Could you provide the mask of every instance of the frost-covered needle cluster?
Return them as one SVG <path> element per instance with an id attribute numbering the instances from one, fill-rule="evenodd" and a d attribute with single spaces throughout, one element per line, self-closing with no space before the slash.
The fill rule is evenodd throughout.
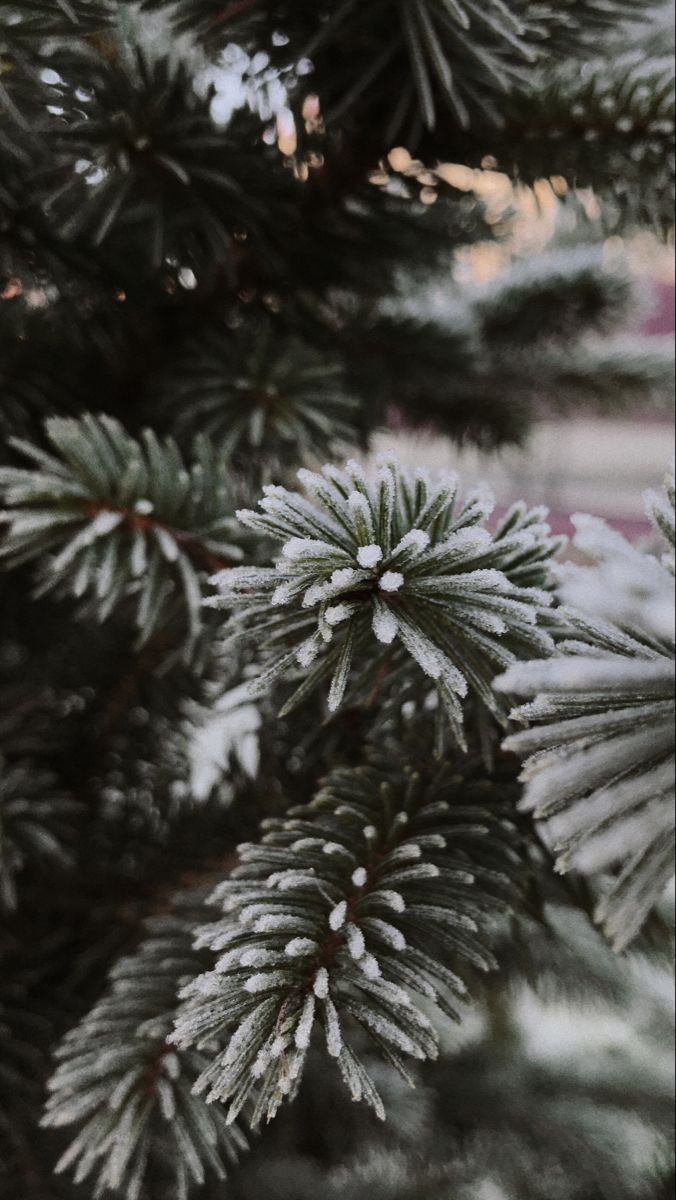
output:
<path id="1" fill-rule="evenodd" d="M 108 988 L 94 1006 L 64 1038 L 56 1051 L 58 1065 L 50 1083 L 44 1126 L 56 1129 L 81 1126 L 56 1166 L 58 1175 L 73 1167 L 76 1184 L 86 1185 L 86 1194 L 95 1200 L 115 1193 L 126 1200 L 141 1200 L 148 1195 L 145 1185 L 149 1171 L 163 1179 L 162 1195 L 178 1200 L 188 1200 L 208 1179 L 223 1181 L 229 1168 L 249 1146 L 240 1128 L 227 1125 L 223 1111 L 213 1108 L 205 1121 L 202 1104 L 192 1093 L 193 1082 L 208 1062 L 208 1057 L 192 1050 L 177 1053 L 167 1040 L 171 1031 L 180 984 L 204 969 L 204 956 L 192 949 L 193 924 L 203 913 L 194 894 L 178 895 L 172 912 L 148 921 L 145 938 L 131 955 L 118 960 L 112 972 Z"/>
<path id="2" fill-rule="evenodd" d="M 622 539 L 599 526 L 582 523 L 587 550 L 590 532 L 608 563 L 630 564 L 636 578 L 636 563 L 643 557 L 645 582 L 654 601 L 638 626 L 618 626 L 579 612 L 561 613 L 569 622 L 569 638 L 561 642 L 556 658 L 513 666 L 495 686 L 526 701 L 511 716 L 531 727 L 508 738 L 505 747 L 527 759 L 522 777 L 526 784 L 521 806 L 543 822 L 544 834 L 558 855 L 558 868 L 607 875 L 596 915 L 618 951 L 629 945 L 672 879 L 675 841 L 674 786 L 675 776 L 674 729 L 676 710 L 674 618 L 674 476 L 670 476 L 664 493 L 647 495 L 647 507 L 655 525 L 667 539 L 669 549 L 660 561 L 622 544 Z M 570 591 L 582 575 L 577 594 L 591 597 L 593 612 L 596 596 L 586 585 L 591 568 L 569 568 L 564 585 Z"/>
<path id="3" fill-rule="evenodd" d="M 467 993 L 468 968 L 485 972 L 496 965 L 486 937 L 492 921 L 517 895 L 515 878 L 521 872 L 516 831 L 506 818 L 502 789 L 477 785 L 444 766 L 425 781 L 399 767 L 387 775 L 375 768 L 336 771 L 309 806 L 292 810 L 288 819 L 268 821 L 261 843 L 239 847 L 241 865 L 218 888 L 213 899 L 223 912 L 220 920 L 202 931 L 197 943 L 217 953 L 216 967 L 187 986 L 185 1008 L 170 1039 L 185 1049 L 228 1039 L 196 1083 L 211 1101 L 228 1102 L 230 1121 L 253 1103 L 253 1124 L 274 1116 L 284 1099 L 296 1095 L 315 1026 L 355 1100 L 365 1100 L 383 1117 L 383 1105 L 358 1053 L 357 1027 L 407 1079 L 406 1057 L 420 1060 L 437 1057 L 438 1035 L 423 1007 L 431 1005 L 457 1020 L 457 1004 Z"/>
<path id="4" fill-rule="evenodd" d="M 362 671 L 381 666 L 395 655 L 407 654 L 436 686 L 458 741 L 462 741 L 462 702 L 471 690 L 494 712 L 496 705 L 491 686 L 495 673 L 519 658 L 550 653 L 554 646 L 537 621 L 548 606 L 547 563 L 561 543 L 551 537 L 544 511 L 515 506 L 492 534 L 484 527 L 494 505 L 483 489 L 458 502 L 458 479 L 449 473 L 434 477 L 424 471 L 412 472 L 392 459 L 381 460 L 373 479 L 352 461 L 343 469 L 326 466 L 320 474 L 301 469 L 298 476 L 307 495 L 270 485 L 256 511 L 241 511 L 238 518 L 251 529 L 282 542 L 281 556 L 274 569 L 240 568 L 221 573 L 213 579 L 221 594 L 207 603 L 236 610 L 233 628 L 254 635 L 257 645 L 271 657 L 256 685 L 265 690 L 276 675 L 297 667 L 309 672 L 287 707 L 287 711 L 321 681 L 330 677 L 329 708 L 336 711 L 345 697 L 353 665 Z"/>

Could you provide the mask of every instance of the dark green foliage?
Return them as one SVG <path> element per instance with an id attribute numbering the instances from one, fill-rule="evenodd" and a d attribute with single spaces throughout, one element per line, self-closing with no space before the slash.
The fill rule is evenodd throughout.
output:
<path id="1" fill-rule="evenodd" d="M 480 5 L 473 0 L 425 0 L 414 7 L 391 0 L 378 0 L 366 10 L 347 0 L 329 7 L 327 21 L 316 21 L 316 30 L 303 50 L 315 61 L 319 72 L 331 62 L 331 85 L 324 102 L 329 122 L 357 113 L 363 120 L 379 109 L 385 95 L 390 104 L 392 74 L 400 80 L 401 98 L 388 127 L 386 140 L 395 140 L 411 119 L 431 129 L 436 125 L 438 104 L 443 104 L 462 127 L 469 123 L 471 109 L 493 112 L 491 92 L 498 95 L 519 79 L 520 71 L 537 57 L 527 41 L 527 27 L 507 4 Z M 477 95 L 476 80 L 480 77 L 483 86 Z"/>
<path id="2" fill-rule="evenodd" d="M 299 347 L 325 365 L 352 441 L 361 440 L 397 404 L 417 421 L 430 419 L 456 436 L 494 443 L 521 437 L 540 398 L 560 403 L 597 397 L 605 403 L 639 387 L 650 395 L 667 387 L 665 354 L 642 343 L 572 354 L 568 371 L 541 352 L 538 361 L 515 350 L 531 340 L 525 312 L 509 348 L 487 334 L 476 308 L 468 315 L 448 270 L 453 249 L 493 234 L 475 200 L 449 186 L 420 160 L 401 173 L 381 170 L 392 141 L 376 121 L 351 124 L 349 139 L 319 116 L 296 114 L 298 150 L 285 158 L 271 142 L 269 120 L 241 110 L 225 128 L 212 123 L 207 78 L 192 86 L 222 37 L 233 38 L 242 17 L 250 51 L 261 36 L 276 63 L 322 32 L 315 72 L 337 83 L 339 59 L 354 68 L 353 48 L 335 51 L 316 4 L 275 8 L 275 22 L 288 22 L 288 45 L 268 46 L 270 29 L 266 5 L 181 5 L 171 14 L 194 34 L 202 16 L 217 40 L 198 50 L 188 37 L 167 45 L 168 6 L 150 21 L 124 5 L 31 5 L 20 24 L 6 25 L 13 49 L 7 47 L 2 82 L 12 99 L 0 116 L 0 143 L 7 148 L 0 186 L 0 292 L 4 298 L 0 372 L 4 389 L 2 434 L 34 437 L 42 414 L 85 411 L 96 393 L 99 407 L 138 429 L 147 421 L 185 439 L 196 423 L 175 424 L 175 402 L 187 409 L 166 373 L 167 352 L 216 379 L 230 373 L 259 320 L 271 325 L 272 344 Z M 515 18 L 529 26 L 537 53 L 550 26 L 568 52 L 609 23 L 636 12 L 636 5 L 538 6 L 535 23 L 520 7 Z M 425 272 L 440 273 L 459 325 L 384 320 L 380 305 Z M 613 280 L 601 280 L 592 257 L 564 275 L 579 296 L 558 326 L 577 343 L 583 318 L 594 309 L 594 287 L 605 311 Z M 503 129 L 498 148 L 483 128 L 471 141 L 453 123 L 425 157 L 477 162 L 492 150 L 504 161 L 509 138 Z M 491 53 L 511 23 L 507 5 L 496 3 L 493 11 L 474 4 L 470 31 L 461 32 L 463 4 L 456 5 L 460 34 Z M 294 431 L 308 440 L 303 452 L 318 451 L 331 440 L 316 433 L 324 418 L 314 402 Z M 614 181 L 628 172 L 603 157 L 616 143 L 594 147 L 594 164 Z M 537 173 L 560 171 L 561 138 L 537 166 Z M 626 318 L 619 292 L 602 329 L 613 330 Z M 669 98 L 661 82 L 648 99 L 666 121 Z M 248 77 L 254 108 L 264 101 L 253 56 Z M 655 171 L 651 188 L 640 191 L 653 210 L 662 186 Z M 369 21 L 382 28 L 390 3 L 369 10 Z M 510 294 L 532 290 L 516 269 Z M 80 313 L 88 316 L 87 339 L 78 338 Z M 580 153 L 578 137 L 562 140 L 573 155 Z M 364 19 L 355 8 L 341 31 Z M 38 32 L 64 34 L 45 43 Z M 224 417 L 209 426 L 221 435 Z M 25 352 L 29 338 L 40 352 Z"/>
<path id="3" fill-rule="evenodd" d="M 80 813 L 79 806 L 60 792 L 53 776 L 30 762 L 7 763 L 0 753 L 0 909 L 13 909 L 17 903 L 17 877 L 34 861 L 52 871 L 73 863 L 72 845 L 74 841 L 73 818 Z"/>
<path id="4" fill-rule="evenodd" d="M 268 12 L 257 0 L 222 4 L 215 0 L 189 0 L 173 9 L 179 28 L 199 29 L 208 43 L 222 45 L 241 38 L 248 45 L 260 45 L 260 37 L 278 67 L 291 73 L 297 61 L 310 58 L 314 67 L 309 83 L 319 91 L 330 124 L 360 120 L 365 126 L 377 122 L 389 143 L 404 134 L 414 143 L 425 128 L 434 129 L 441 112 L 462 128 L 478 117 L 500 124 L 502 96 L 526 84 L 530 68 L 543 58 L 582 50 L 601 34 L 615 30 L 622 19 L 645 16 L 640 0 L 607 4 L 600 0 L 560 4 L 528 3 L 524 0 L 495 0 L 483 5 L 471 0 L 426 0 L 412 7 L 396 0 L 377 0 L 367 8 L 350 0 L 285 2 L 274 5 L 275 29 L 290 39 L 285 43 L 266 40 Z M 299 87 L 308 87 L 302 73 Z M 398 94 L 398 103 L 392 107 L 392 96 Z M 151 0 L 147 7 L 163 7 Z"/>
<path id="5" fill-rule="evenodd" d="M 191 343 L 158 383 L 158 409 L 171 410 L 178 431 L 198 429 L 216 441 L 240 470 L 252 472 L 252 459 L 259 458 L 270 479 L 284 472 L 285 459 L 301 444 L 309 455 L 326 457 L 336 445 L 349 444 L 354 436 L 357 402 L 348 395 L 340 363 L 307 344 L 295 341 L 269 321 L 248 323 L 226 335 L 215 329 Z"/>
<path id="6" fill-rule="evenodd" d="M 545 510 L 518 503 L 497 519 L 482 487 L 459 500 L 457 479 L 370 460 L 372 434 L 388 425 L 496 446 L 523 438 L 538 411 L 666 400 L 673 352 L 638 333 L 644 297 L 607 233 L 671 222 L 673 77 L 664 12 L 639 0 L 31 0 L 0 4 L 0 494 L 0 773 L 0 1200 L 603 1200 L 660 1200 L 673 1163 L 672 1092 L 664 1060 L 674 1032 L 668 994 L 674 938 L 667 901 L 673 706 L 673 554 L 651 559 L 591 518 L 577 517 L 573 561 L 560 568 Z M 555 233 L 519 258 L 520 221 L 499 206 L 523 197 L 495 167 L 521 182 L 551 177 Z M 649 498 L 656 525 L 673 542 L 673 497 Z M 529 726 L 500 747 L 515 692 L 532 702 L 514 713 Z M 505 268 L 484 287 L 467 280 L 487 260 Z M 357 450 L 366 464 L 326 468 Z M 584 616 L 562 608 L 573 592 Z"/>
<path id="7" fill-rule="evenodd" d="M 99 32 L 110 22 L 118 6 L 114 0 L 21 0 L 17 4 L 9 0 L 3 6 L 0 47 L 4 43 L 14 47 L 29 46 L 47 37 L 81 36 Z"/>
<path id="8" fill-rule="evenodd" d="M 20 953 L 3 932 L 0 948 L 0 1035 L 3 1051 L 0 1061 L 0 1196 L 6 1200 L 72 1200 L 72 1193 L 52 1178 L 53 1158 L 43 1157 L 37 1147 L 38 1127 L 44 1098 L 43 1089 L 50 1067 L 50 1050 L 61 1029 L 74 1019 L 75 1012 L 50 986 L 44 966 L 30 949 Z"/>
<path id="9" fill-rule="evenodd" d="M 76 91 L 92 93 L 81 113 L 74 98 L 71 121 L 48 132 L 55 163 L 55 187 L 45 186 L 43 200 L 61 238 L 87 237 L 98 246 L 110 240 L 113 253 L 123 230 L 127 247 L 136 249 L 136 267 L 158 272 L 167 259 L 198 264 L 218 259 L 234 278 L 237 240 L 253 237 L 262 256 L 266 253 L 265 219 L 270 220 L 265 200 L 270 178 L 260 140 L 260 125 L 243 117 L 225 133 L 214 128 L 209 116 L 208 99 L 199 101 L 185 68 L 176 67 L 167 59 L 150 60 L 139 50 L 130 62 L 122 49 L 113 59 L 85 56 Z"/>
<path id="10" fill-rule="evenodd" d="M 481 290 L 474 299 L 473 310 L 487 347 L 495 348 L 495 343 L 503 343 L 506 347 L 551 342 L 566 342 L 579 334 L 580 329 L 601 333 L 613 330 L 632 317 L 636 304 L 635 285 L 628 270 L 605 263 L 602 248 L 593 244 L 554 248 L 523 262 L 517 261 L 509 272 Z"/>
<path id="11" fill-rule="evenodd" d="M 102 623 L 122 601 L 131 601 L 140 644 L 146 643 L 176 612 L 178 595 L 189 645 L 199 635 L 201 592 L 199 573 L 241 558 L 230 508 L 227 468 L 204 439 L 196 444 L 193 464 L 187 469 L 173 441 L 160 442 L 149 430 L 137 443 L 111 418 L 87 416 L 79 422 L 53 418 L 47 425 L 54 456 L 22 443 L 16 447 L 36 463 L 34 470 L 10 467 L 0 468 L 0 486 L 7 509 L 2 518 L 9 527 L 0 552 L 11 566 L 59 552 L 44 561 L 39 588 L 43 594 L 53 589 L 85 600 L 85 610 Z"/>
<path id="12" fill-rule="evenodd" d="M 0 914 L 4 916 L 16 909 L 23 886 L 35 879 L 62 878 L 64 869 L 75 866 L 77 840 L 83 831 L 83 808 L 67 790 L 54 772 L 51 756 L 55 746 L 55 723 L 63 720 L 72 699 L 54 689 L 35 689 L 17 677 L 23 664 L 18 646 L 0 640 Z"/>

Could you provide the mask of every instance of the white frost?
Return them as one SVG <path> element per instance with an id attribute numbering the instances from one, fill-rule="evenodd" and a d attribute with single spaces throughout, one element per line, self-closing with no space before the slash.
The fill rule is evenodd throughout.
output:
<path id="1" fill-rule="evenodd" d="M 383 557 L 383 550 L 378 544 L 372 544 L 360 548 L 357 555 L 357 559 L 360 565 L 367 569 L 376 567 Z"/>
<path id="2" fill-rule="evenodd" d="M 318 970 L 314 982 L 313 989 L 317 998 L 324 1000 L 329 996 L 329 987 L 330 979 L 329 974 L 326 968 L 323 967 Z"/>
<path id="3" fill-rule="evenodd" d="M 267 990 L 273 985 L 275 978 L 275 973 L 261 973 L 248 978 L 244 984 L 244 990 L 250 994 L 256 994 Z"/>
<path id="4" fill-rule="evenodd" d="M 329 917 L 329 927 L 335 932 L 339 931 L 345 923 L 347 912 L 347 901 L 341 901 L 333 910 Z"/>
<path id="5" fill-rule="evenodd" d="M 309 1048 L 314 1020 L 316 1003 L 314 993 L 310 993 L 306 999 L 298 1026 L 297 1027 L 295 1037 L 295 1043 L 298 1049 L 305 1050 Z"/>
<path id="6" fill-rule="evenodd" d="M 349 587 L 355 580 L 357 576 L 357 572 L 352 568 L 341 568 L 333 572 L 331 579 L 331 584 L 336 588 L 340 588 Z"/>
<path id="7" fill-rule="evenodd" d="M 352 958 L 357 961 L 362 958 L 366 952 L 366 946 L 364 936 L 360 928 L 353 924 L 347 926 L 346 933 L 348 949 Z"/>
<path id="8" fill-rule="evenodd" d="M 328 997 L 324 1000 L 325 1020 L 325 1030 L 327 1049 L 330 1056 L 334 1058 L 339 1058 L 343 1047 L 343 1042 L 339 1019 L 337 1011 L 331 999 Z"/>
<path id="9" fill-rule="evenodd" d="M 404 577 L 401 573 L 389 571 L 383 574 L 379 582 L 379 586 L 382 591 L 390 593 L 394 593 L 400 590 L 405 581 Z"/>
<path id="10" fill-rule="evenodd" d="M 431 540 L 429 534 L 424 531 L 417 529 L 412 529 L 404 536 L 395 548 L 394 552 L 395 556 L 402 553 L 406 550 L 410 549 L 416 554 L 422 553 L 430 544 Z"/>
<path id="11" fill-rule="evenodd" d="M 287 582 L 279 585 L 272 594 L 271 601 L 272 606 L 277 607 L 285 605 L 292 599 L 295 587 L 294 583 Z"/>
<path id="12" fill-rule="evenodd" d="M 324 542 L 316 540 L 294 537 L 287 542 L 282 549 L 282 553 L 284 557 L 292 561 L 296 561 L 305 557 L 325 554 L 333 552 L 333 547 Z"/>
<path id="13" fill-rule="evenodd" d="M 296 659 L 299 665 L 304 668 L 308 667 L 314 662 L 318 655 L 322 645 L 322 640 L 315 634 L 300 645 L 296 653 Z"/>
<path id="14" fill-rule="evenodd" d="M 327 624 L 332 627 L 339 625 L 350 618 L 353 610 L 348 604 L 342 604 L 327 608 L 324 617 Z"/>
<path id="15" fill-rule="evenodd" d="M 392 644 L 398 633 L 399 625 L 395 614 L 383 605 L 379 605 L 374 608 L 372 624 L 373 633 L 380 644 L 388 645 Z"/>
<path id="16" fill-rule="evenodd" d="M 381 968 L 376 958 L 371 954 L 366 954 L 361 960 L 359 966 L 369 980 L 375 980 L 381 978 Z"/>
<path id="17" fill-rule="evenodd" d="M 298 958 L 305 957 L 317 951 L 318 947 L 317 943 L 311 939 L 303 938 L 296 938 L 289 942 L 285 948 L 285 954 L 291 958 Z"/>

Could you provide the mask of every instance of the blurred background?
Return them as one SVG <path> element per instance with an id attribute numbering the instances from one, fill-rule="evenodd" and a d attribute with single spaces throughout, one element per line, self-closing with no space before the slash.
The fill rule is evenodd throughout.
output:
<path id="1" fill-rule="evenodd" d="M 440 435 L 397 428 L 396 413 L 392 419 L 393 429 L 376 437 L 375 452 L 394 450 L 409 464 L 458 470 L 465 479 L 484 479 L 492 486 L 501 508 L 522 497 L 532 504 L 547 504 L 555 532 L 571 534 L 570 515 L 580 511 L 606 519 L 610 525 L 631 538 L 648 535 L 651 527 L 646 517 L 643 495 L 673 458 L 675 433 L 673 394 L 631 401 L 620 414 L 578 407 L 563 415 L 542 395 L 539 417 L 521 445 L 488 450 L 458 445 Z M 500 244 L 482 244 L 467 250 L 459 277 L 480 284 L 488 284 L 508 271 L 513 255 L 523 258 L 542 253 L 555 236 L 559 197 L 550 182 L 542 181 L 532 189 L 515 189 L 506 177 L 490 171 L 476 172 L 468 183 L 496 212 L 511 206 L 514 211 L 510 236 Z M 672 236 L 667 243 L 646 232 L 627 238 L 612 235 L 603 246 L 608 265 L 623 258 L 643 286 L 642 304 L 635 330 L 627 330 L 628 339 L 635 334 L 657 339 L 673 338 L 676 327 L 676 274 Z M 589 217 L 594 220 L 596 203 L 592 195 L 581 195 Z"/>

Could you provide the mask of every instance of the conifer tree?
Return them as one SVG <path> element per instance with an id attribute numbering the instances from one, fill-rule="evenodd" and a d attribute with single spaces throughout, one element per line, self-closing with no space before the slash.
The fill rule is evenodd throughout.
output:
<path id="1" fill-rule="evenodd" d="M 646 498 L 654 539 L 636 547 L 592 516 L 576 516 L 573 553 L 551 531 L 546 510 L 519 503 L 499 513 L 483 484 L 371 454 L 373 435 L 389 423 L 491 448 L 523 440 L 539 411 L 668 402 L 673 349 L 637 333 L 645 296 L 617 242 L 640 231 L 664 239 L 672 223 L 674 79 L 669 5 L 623 0 L 7 0 L 0 16 L 0 1200 L 440 1200 L 659 1200 L 673 1189 L 673 1090 L 663 1056 L 674 1029 L 670 1002 L 674 820 L 674 478 Z M 546 193 L 554 215 L 548 239 L 521 250 L 512 206 Z M 489 283 L 468 282 L 467 260 L 490 244 L 504 265 Z"/>

